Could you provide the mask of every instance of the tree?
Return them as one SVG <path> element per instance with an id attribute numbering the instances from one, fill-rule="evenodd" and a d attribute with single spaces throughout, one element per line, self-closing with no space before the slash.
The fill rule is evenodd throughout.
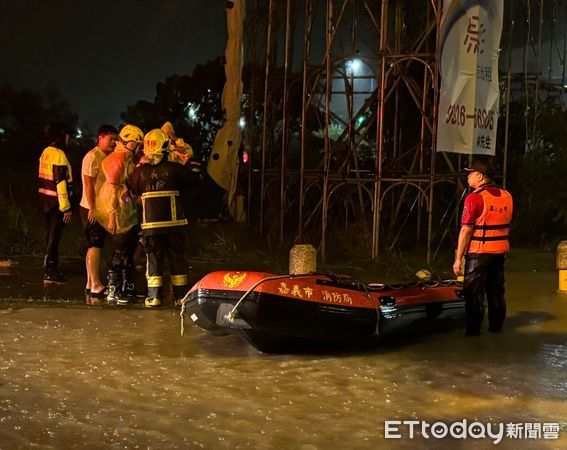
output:
<path id="1" fill-rule="evenodd" d="M 205 64 L 196 66 L 191 76 L 174 74 L 166 78 L 164 82 L 157 83 L 154 101 L 150 102 L 141 100 L 127 107 L 126 111 L 121 114 L 121 118 L 126 122 L 135 124 L 146 130 L 160 127 L 164 122 L 169 121 L 173 124 L 177 135 L 182 137 L 191 144 L 194 150 L 203 160 L 207 158 L 210 152 L 215 134 L 222 124 L 221 96 L 225 80 L 223 64 L 220 58 Z"/>
<path id="2" fill-rule="evenodd" d="M 2 130 L 0 141 L 1 150 L 5 153 L 9 151 L 11 155 L 10 162 L 19 162 L 28 160 L 30 155 L 38 155 L 43 148 L 42 135 L 44 125 L 51 122 L 62 122 L 75 129 L 79 118 L 72 110 L 70 104 L 61 95 L 55 87 L 51 87 L 40 93 L 25 89 L 17 90 L 7 84 L 0 88 L 0 126 Z M 17 152 L 12 151 L 17 148 Z"/>
<path id="3" fill-rule="evenodd" d="M 539 106 L 537 118 L 533 118 L 533 110 L 526 109 L 522 101 L 510 103 L 510 111 L 508 185 L 515 199 L 513 230 L 512 237 L 517 241 L 525 244 L 540 245 L 552 244 L 556 240 L 563 237 L 567 228 L 567 179 L 564 175 L 567 171 L 567 112 L 550 98 Z M 527 123 L 531 131 L 535 119 L 536 135 L 525 145 Z M 498 129 L 505 129 L 501 123 Z"/>

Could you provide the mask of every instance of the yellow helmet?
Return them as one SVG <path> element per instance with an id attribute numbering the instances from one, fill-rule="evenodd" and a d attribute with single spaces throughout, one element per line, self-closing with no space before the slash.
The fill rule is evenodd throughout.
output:
<path id="1" fill-rule="evenodd" d="M 119 134 L 120 140 L 124 142 L 128 142 L 132 141 L 138 143 L 142 143 L 144 139 L 144 135 L 141 129 L 134 125 L 126 124 L 121 130 Z"/>
<path id="2" fill-rule="evenodd" d="M 166 153 L 168 151 L 170 142 L 169 137 L 160 129 L 153 129 L 145 135 L 144 140 L 144 155 L 148 156 L 162 154 Z"/>

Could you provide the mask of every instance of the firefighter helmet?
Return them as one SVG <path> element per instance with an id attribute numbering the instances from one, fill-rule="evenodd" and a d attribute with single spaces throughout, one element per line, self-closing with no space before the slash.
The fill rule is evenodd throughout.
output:
<path id="1" fill-rule="evenodd" d="M 134 125 L 126 124 L 121 130 L 119 134 L 120 140 L 124 142 L 128 142 L 132 141 L 138 143 L 142 143 L 144 139 L 144 135 L 141 129 Z"/>
<path id="2" fill-rule="evenodd" d="M 167 152 L 169 148 L 170 141 L 166 133 L 165 133 L 160 129 L 153 129 L 145 135 L 144 140 L 144 155 L 149 156 L 163 154 Z"/>

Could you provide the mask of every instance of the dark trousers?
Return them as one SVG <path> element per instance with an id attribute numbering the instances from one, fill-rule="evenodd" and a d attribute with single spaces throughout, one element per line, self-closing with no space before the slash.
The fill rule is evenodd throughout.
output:
<path id="1" fill-rule="evenodd" d="M 63 217 L 63 213 L 57 209 L 53 209 L 44 213 L 47 228 L 46 243 L 46 247 L 44 259 L 44 266 L 45 274 L 55 275 L 58 271 L 59 249 L 59 244 L 64 226 Z"/>
<path id="2" fill-rule="evenodd" d="M 504 266 L 505 254 L 470 254 L 465 256 L 465 269 L 463 289 L 466 305 L 466 330 L 468 334 L 479 334 L 485 307 L 485 298 L 488 305 L 488 313 L 489 331 L 497 332 L 501 331 L 506 314 L 506 305 L 504 296 L 505 290 Z"/>
<path id="3" fill-rule="evenodd" d="M 173 292 L 176 300 L 182 299 L 185 295 L 187 291 L 187 264 L 185 252 L 185 234 L 181 231 L 176 231 L 163 234 L 148 236 L 144 236 L 144 248 L 147 258 L 147 267 L 146 276 L 148 284 L 148 298 L 160 298 L 163 285 L 163 278 L 164 260 L 167 256 L 170 268 L 170 274 L 173 287 Z"/>
<path id="4" fill-rule="evenodd" d="M 137 246 L 139 227 L 134 225 L 128 232 L 112 236 L 113 250 L 111 264 L 111 269 L 115 271 L 126 271 L 131 272 L 133 269 L 133 256 Z"/>

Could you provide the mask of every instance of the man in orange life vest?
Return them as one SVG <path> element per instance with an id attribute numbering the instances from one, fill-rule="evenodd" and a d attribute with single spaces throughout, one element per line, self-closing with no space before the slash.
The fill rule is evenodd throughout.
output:
<path id="1" fill-rule="evenodd" d="M 484 299 L 486 298 L 488 306 L 488 330 L 492 332 L 501 332 L 506 314 L 504 269 L 505 256 L 509 249 L 508 237 L 513 210 L 513 200 L 509 192 L 500 188 L 492 182 L 493 171 L 489 161 L 478 159 L 472 163 L 470 168 L 465 169 L 468 173 L 468 185 L 474 190 L 465 199 L 453 269 L 456 275 L 463 275 L 462 258 L 465 257 L 463 291 L 466 303 L 466 335 L 472 336 L 479 335 L 484 312 Z"/>

